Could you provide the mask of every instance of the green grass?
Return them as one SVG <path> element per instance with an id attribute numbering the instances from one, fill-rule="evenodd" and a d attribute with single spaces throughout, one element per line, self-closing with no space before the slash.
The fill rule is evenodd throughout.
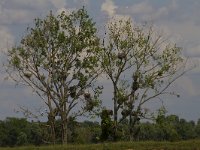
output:
<path id="1" fill-rule="evenodd" d="M 126 149 L 135 150 L 200 150 L 200 140 L 189 140 L 191 141 L 172 142 L 157 142 L 153 141 L 143 142 L 122 142 L 112 143 L 94 144 L 76 145 L 69 144 L 69 145 L 44 146 L 38 147 L 30 146 L 24 147 L 6 148 L 0 148 L 0 150 L 128 150 Z"/>

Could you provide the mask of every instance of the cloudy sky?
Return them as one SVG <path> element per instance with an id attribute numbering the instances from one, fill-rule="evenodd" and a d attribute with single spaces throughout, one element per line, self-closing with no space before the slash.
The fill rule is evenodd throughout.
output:
<path id="1" fill-rule="evenodd" d="M 198 66 L 200 61 L 200 1 L 196 0 L 169 0 L 165 1 L 157 0 L 0 0 L 0 38 L 1 62 L 4 62 L 5 58 L 3 55 L 7 48 L 18 44 L 20 39 L 25 33 L 27 27 L 32 25 L 34 18 L 46 16 L 51 9 L 55 14 L 60 12 L 63 10 L 74 10 L 80 8 L 84 5 L 90 15 L 94 20 L 99 28 L 103 27 L 103 23 L 114 17 L 131 17 L 134 21 L 138 23 L 151 22 L 173 41 L 183 48 L 183 54 L 190 59 L 190 63 L 197 65 L 197 68 L 186 74 L 180 79 L 176 83 L 172 88 L 176 90 L 180 94 L 180 98 L 166 97 L 164 103 L 169 113 L 178 115 L 188 120 L 197 120 L 200 116 L 200 78 L 200 70 Z M 14 110 L 17 110 L 19 106 L 26 106 L 32 108 L 38 108 L 41 102 L 29 89 L 22 87 L 16 87 L 14 83 L 4 80 L 6 75 L 1 64 L 0 75 L 0 119 L 10 116 L 17 116 Z M 104 92 L 104 99 L 108 98 L 109 93 Z M 103 105 L 109 105 L 105 101 Z"/>

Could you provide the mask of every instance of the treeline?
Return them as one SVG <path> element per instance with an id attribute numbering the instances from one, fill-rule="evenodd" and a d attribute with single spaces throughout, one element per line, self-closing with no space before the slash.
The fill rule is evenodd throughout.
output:
<path id="1" fill-rule="evenodd" d="M 175 115 L 171 115 L 167 116 L 161 115 L 153 122 L 148 122 L 138 123 L 134 131 L 135 135 L 134 134 L 135 140 L 140 140 L 147 141 L 145 140 L 168 141 L 173 141 L 193 139 L 200 138 L 200 118 L 196 124 L 194 121 L 186 121 L 185 119 L 181 119 Z M 49 144 L 49 141 L 51 141 L 50 129 L 47 123 L 43 122 L 30 122 L 23 118 L 7 118 L 0 122 L 0 146 L 11 146 L 34 145 L 42 145 Z M 88 121 L 80 122 L 74 121 L 76 120 L 71 119 L 68 124 L 68 142 L 71 143 L 81 144 L 90 143 L 98 143 L 104 141 L 103 136 L 103 132 L 105 135 L 105 131 L 102 123 Z M 129 132 L 128 127 L 128 120 L 124 120 L 119 126 L 120 130 L 119 128 L 117 135 L 119 141 L 129 141 L 128 132 Z M 56 137 L 57 143 L 61 143 L 60 134 L 62 134 L 59 125 L 59 119 L 56 123 L 56 127 L 57 133 Z M 112 126 L 107 128 L 109 138 L 106 140 L 112 140 Z"/>

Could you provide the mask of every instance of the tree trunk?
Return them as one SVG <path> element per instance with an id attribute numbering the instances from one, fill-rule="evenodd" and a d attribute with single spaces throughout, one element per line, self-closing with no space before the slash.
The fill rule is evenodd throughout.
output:
<path id="1" fill-rule="evenodd" d="M 131 113 L 129 116 L 129 141 L 133 141 L 133 133 L 132 120 L 133 122 L 132 118 Z"/>
<path id="2" fill-rule="evenodd" d="M 116 141 L 117 141 L 117 127 L 118 119 L 118 115 L 117 110 L 118 112 L 117 107 L 117 92 L 115 87 L 114 92 L 114 114 L 113 112 L 114 116 L 114 121 L 113 134 L 113 140 Z"/>
<path id="3" fill-rule="evenodd" d="M 132 114 L 134 107 L 133 105 L 134 101 L 135 90 L 133 90 L 130 97 L 130 105 L 131 103 L 129 118 L 129 140 L 132 141 L 133 141 L 134 137 L 133 135 L 134 129 L 133 131 L 135 123 L 135 118 L 131 118 L 133 117 Z"/>
<path id="4" fill-rule="evenodd" d="M 134 117 L 131 115 L 129 115 L 129 133 L 130 133 L 129 137 L 129 141 L 132 141 L 137 139 L 138 134 L 140 130 L 140 128 L 136 128 L 137 122 L 138 124 L 137 117 L 138 116 L 134 116 Z"/>
<path id="5" fill-rule="evenodd" d="M 67 144 L 67 135 L 68 131 L 67 126 L 67 116 L 66 115 L 62 115 L 61 117 L 62 125 L 62 144 Z"/>
<path id="6" fill-rule="evenodd" d="M 51 131 L 51 140 L 52 144 L 55 144 L 56 137 L 55 128 L 55 115 L 53 111 L 51 100 L 50 95 L 50 93 L 48 93 L 48 103 L 49 111 L 50 111 L 48 115 L 48 120 L 50 125 Z"/>
<path id="7" fill-rule="evenodd" d="M 52 119 L 51 123 L 50 127 L 51 125 L 51 136 L 52 144 L 55 145 L 56 141 L 54 140 L 56 140 L 55 127 L 55 123 Z"/>

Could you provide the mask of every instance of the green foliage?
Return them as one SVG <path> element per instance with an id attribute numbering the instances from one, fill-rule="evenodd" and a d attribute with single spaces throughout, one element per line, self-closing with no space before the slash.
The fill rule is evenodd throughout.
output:
<path id="1" fill-rule="evenodd" d="M 198 138 L 200 138 L 200 119 L 199 119 L 195 128 L 195 133 L 196 133 Z"/>
<path id="2" fill-rule="evenodd" d="M 84 127 L 80 127 L 76 129 L 77 134 L 78 132 L 76 139 L 75 138 L 75 143 L 80 144 L 84 144 L 92 142 L 91 141 L 91 137 L 92 133 L 91 133 L 89 128 Z"/>
<path id="3" fill-rule="evenodd" d="M 150 115 L 149 112 L 144 110 L 144 104 L 152 100 L 157 98 L 161 95 L 167 94 L 176 95 L 175 93 L 166 92 L 170 85 L 178 78 L 183 75 L 181 68 L 184 70 L 184 63 L 183 59 L 181 55 L 181 48 L 176 46 L 176 44 L 173 44 L 165 39 L 162 35 L 158 35 L 152 27 L 136 25 L 131 19 L 112 19 L 107 25 L 104 38 L 102 41 L 103 49 L 101 52 L 101 66 L 108 79 L 112 82 L 113 88 L 113 101 L 114 109 L 113 107 L 114 116 L 113 118 L 116 125 L 122 120 L 128 118 L 129 122 L 129 128 L 130 140 L 133 139 L 132 135 L 134 135 L 132 128 L 138 123 L 140 119 Z M 119 119 L 119 111 L 122 115 L 122 119 Z M 117 133 L 117 128 L 113 128 L 114 132 Z M 127 82 L 128 84 L 123 84 Z"/>
<path id="4" fill-rule="evenodd" d="M 24 132 L 20 132 L 17 138 L 17 143 L 15 144 L 20 145 L 26 145 L 28 142 L 27 136 Z"/>
<path id="5" fill-rule="evenodd" d="M 199 123 L 196 124 L 192 121 L 187 121 L 183 119 L 179 119 L 179 117 L 175 115 L 170 115 L 168 116 L 164 115 L 161 122 L 144 122 L 137 125 L 140 130 L 139 134 L 135 140 L 142 141 L 153 141 L 151 140 L 160 141 L 168 141 L 175 142 L 184 140 L 195 139 L 199 139 L 200 135 L 198 131 L 199 129 Z M 0 121 L 0 147 L 12 146 L 37 145 L 43 145 L 47 144 L 50 132 L 47 127 L 47 123 L 43 122 L 39 123 L 26 121 L 26 119 L 8 118 L 3 121 Z M 97 122 L 86 121 L 82 122 L 78 122 L 72 119 L 68 123 L 68 143 L 79 144 L 99 143 L 103 140 L 108 140 L 112 138 L 113 134 L 113 123 L 111 120 L 110 116 L 106 111 L 106 115 L 104 119 L 103 125 L 101 125 Z M 118 137 L 118 140 L 123 141 L 129 141 L 129 135 L 128 120 L 126 119 L 118 125 L 119 128 L 117 133 Z M 60 124 L 58 120 L 56 123 L 56 130 L 58 131 L 56 137 L 57 143 L 61 143 L 61 139 L 60 137 L 61 133 Z M 109 148 L 108 143 L 104 146 Z"/>
<path id="6" fill-rule="evenodd" d="M 178 127 L 177 131 L 183 140 L 193 139 L 197 137 L 198 136 L 196 131 L 195 132 L 195 123 L 192 121 L 188 122 L 184 119 L 180 119 L 180 123 Z M 198 129 L 198 124 L 196 127 L 196 130 Z"/>
<path id="7" fill-rule="evenodd" d="M 98 109 L 100 102 L 99 97 L 98 99 L 100 89 L 94 84 L 100 72 L 100 66 L 98 54 L 101 50 L 99 43 L 99 39 L 96 34 L 97 30 L 93 21 L 89 16 L 84 7 L 67 15 L 64 11 L 60 14 L 56 16 L 50 12 L 44 19 L 36 18 L 34 21 L 34 27 L 27 27 L 27 34 L 22 38 L 20 43 L 18 46 L 14 47 L 8 51 L 8 60 L 7 71 L 14 81 L 25 84 L 32 88 L 43 100 L 49 111 L 46 115 L 50 123 L 52 135 L 52 142 L 55 142 L 53 137 L 55 137 L 53 121 L 54 123 L 57 115 L 61 118 L 62 130 L 63 143 L 67 143 L 67 136 L 66 121 L 70 115 L 74 117 L 89 113 L 96 113 L 96 109 Z M 84 93 L 89 91 L 91 95 L 91 99 L 84 99 Z M 53 111 L 56 109 L 56 113 Z"/>
<path id="8" fill-rule="evenodd" d="M 13 146 L 31 144 L 38 145 L 42 143 L 42 138 L 43 137 L 39 136 L 41 131 L 37 131 L 38 128 L 39 130 L 39 126 L 33 123 L 28 122 L 26 119 L 22 118 L 23 119 L 13 118 L 6 118 L 6 120 L 5 121 L 1 121 L 0 126 L 0 146 Z"/>
<path id="9" fill-rule="evenodd" d="M 44 143 L 43 139 L 44 141 L 44 135 L 42 135 L 42 134 L 44 130 L 42 130 L 42 129 L 39 125 L 39 124 L 34 122 L 32 123 L 31 124 L 28 131 L 30 135 L 31 136 L 27 138 L 29 138 L 28 143 L 30 143 L 37 146 L 42 144 Z"/>
<path id="10" fill-rule="evenodd" d="M 102 129 L 101 136 L 101 140 L 104 141 L 109 140 L 109 138 L 112 138 L 113 131 L 112 130 L 114 125 L 112 119 L 111 121 L 112 110 L 103 109 L 101 115 L 101 131 Z"/>

